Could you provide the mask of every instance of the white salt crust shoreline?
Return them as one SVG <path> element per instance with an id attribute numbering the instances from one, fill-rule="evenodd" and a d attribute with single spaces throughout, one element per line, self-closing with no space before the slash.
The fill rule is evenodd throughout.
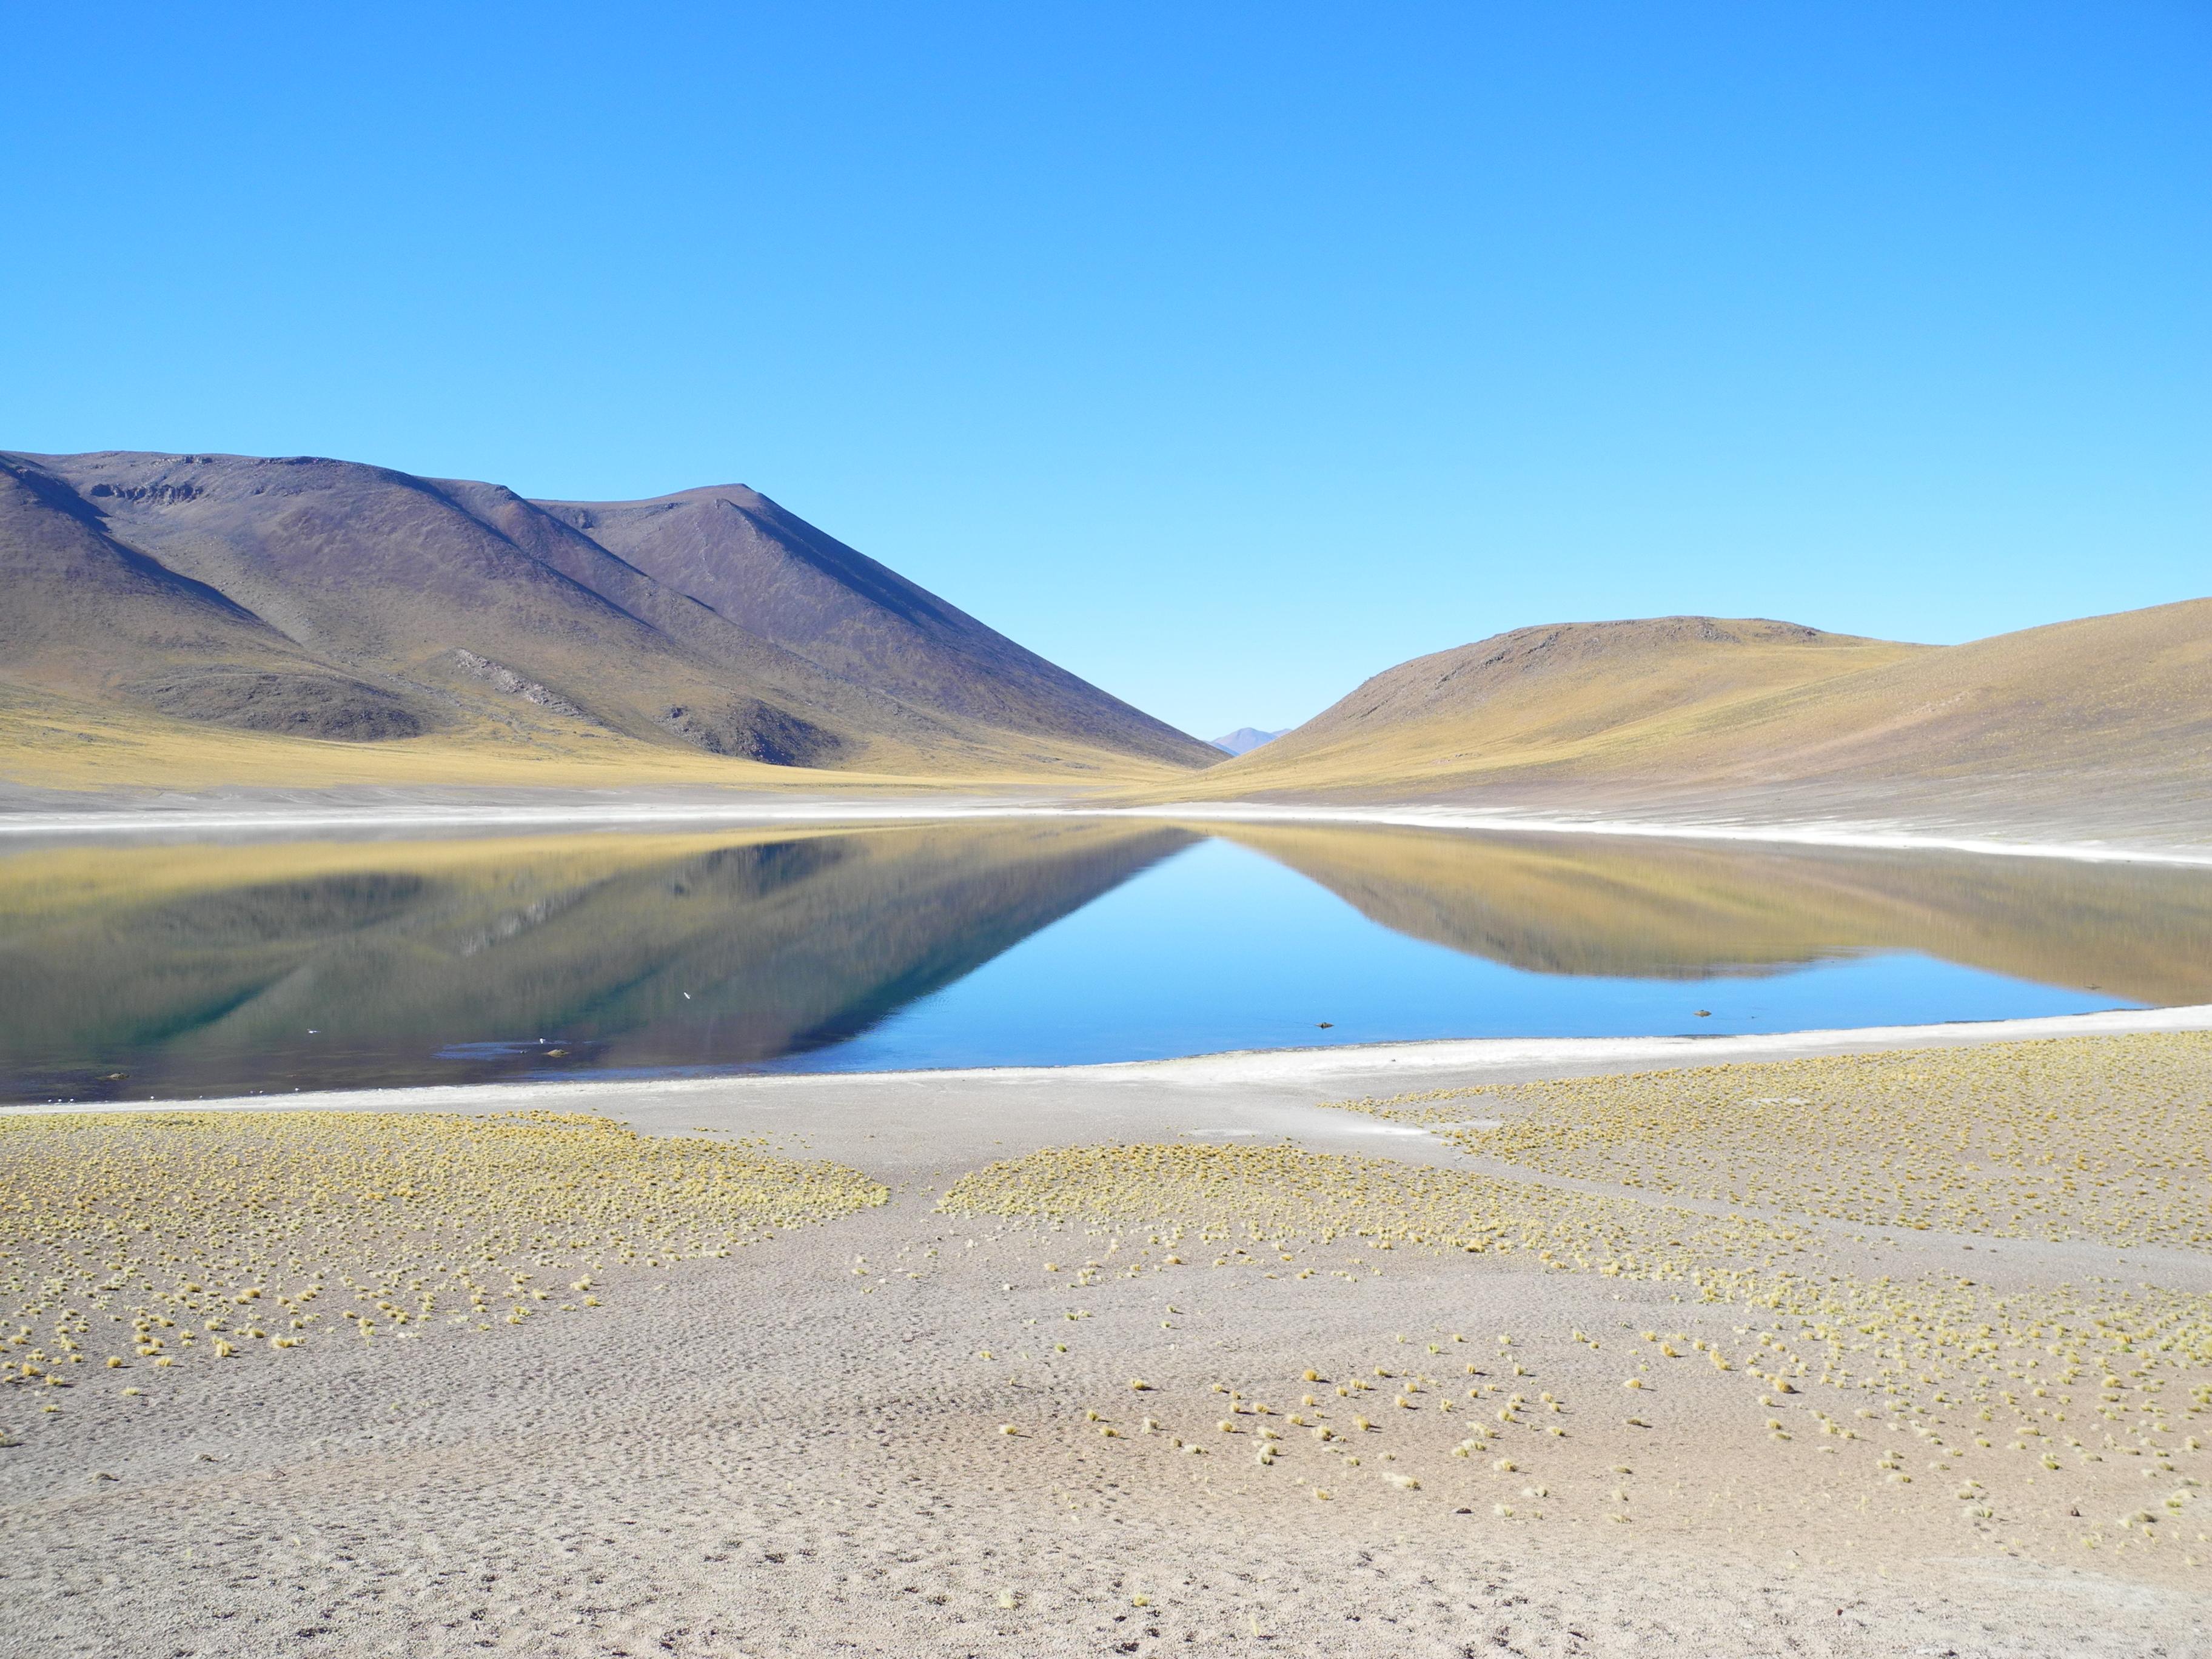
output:
<path id="1" fill-rule="evenodd" d="M 1675 1036 L 1451 1039 L 1314 1048 L 1243 1050 L 1187 1057 L 1062 1066 L 947 1068 L 901 1071 L 741 1073 L 653 1079 L 576 1080 L 386 1088 L 117 1103 L 26 1104 L 0 1107 L 6 1115 L 191 1110 L 502 1110 L 553 1100 L 621 1115 L 708 1098 L 936 1091 L 948 1085 L 1048 1087 L 1075 1092 L 1132 1085 L 1215 1092 L 1315 1087 L 1345 1093 L 1482 1079 L 1782 1060 L 1825 1054 L 2080 1036 L 2212 1030 L 2212 1005 L 2001 1020 L 1691 1037 Z"/>
<path id="2" fill-rule="evenodd" d="M 1289 823 L 1410 827 L 1492 833 L 1530 833 L 1790 845 L 1869 850 L 1938 851 L 2096 863 L 2131 862 L 2212 867 L 2212 848 L 2128 846 L 2102 841 L 2047 842 L 2002 839 L 1958 831 L 1917 830 L 1888 823 L 1725 823 L 1607 818 L 1425 806 L 1391 808 L 1337 808 L 1235 803 L 1122 810 L 1127 816 L 1166 817 L 1186 823 Z"/>
<path id="3" fill-rule="evenodd" d="M 2097 840 L 2037 841 L 1877 822 L 1705 822 L 1569 816 L 1436 806 L 1336 807 L 1258 803 L 1188 804 L 1121 807 L 951 798 L 867 802 L 806 800 L 693 805 L 568 803 L 553 805 L 438 805 L 210 811 L 189 808 L 0 813 L 0 836 L 71 838 L 86 836 L 579 829 L 703 829 L 762 824 L 824 825 L 1029 818 L 1125 818 L 1194 824 L 1292 823 L 1419 828 L 1479 833 L 1566 835 L 2049 859 L 2068 861 L 2212 867 L 2212 847 L 2160 847 Z"/>

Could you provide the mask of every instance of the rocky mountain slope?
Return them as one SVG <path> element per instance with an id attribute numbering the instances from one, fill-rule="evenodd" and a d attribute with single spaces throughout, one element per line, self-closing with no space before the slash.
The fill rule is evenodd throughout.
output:
<path id="1" fill-rule="evenodd" d="M 1071 675 L 750 491 L 733 486 L 640 503 L 532 503 L 502 488 L 327 459 L 108 453 L 70 457 L 0 453 L 0 572 L 12 600 L 0 623 L 0 688 L 181 724 L 354 744 L 494 736 L 578 750 L 641 745 L 790 766 L 912 772 L 1203 766 L 1218 752 Z"/>

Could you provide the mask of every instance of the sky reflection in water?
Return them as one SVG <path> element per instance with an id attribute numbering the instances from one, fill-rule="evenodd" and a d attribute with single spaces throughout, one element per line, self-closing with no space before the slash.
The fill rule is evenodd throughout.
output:
<path id="1" fill-rule="evenodd" d="M 836 1049 L 807 1056 L 795 1069 L 876 1070 L 988 1063 L 1080 1063 L 1263 1048 L 1451 1037 L 1703 1034 L 2010 1018 L 2136 1006 L 2124 999 L 2027 981 L 1903 950 L 1854 952 L 1754 971 L 1714 967 L 1683 978 L 1547 973 L 1509 965 L 1382 927 L 1328 890 L 1229 842 L 1208 841 L 1189 848 Z"/>
<path id="2" fill-rule="evenodd" d="M 1085 1062 L 1256 1048 L 1455 1036 L 1716 1033 L 2036 1015 L 2212 999 L 2212 872 L 2017 860 L 1334 828 L 1239 828 L 1218 837 L 1156 823 L 1061 820 L 669 835 L 635 832 L 434 841 L 25 848 L 0 859 L 0 1094 L 9 1099 L 127 1098 L 524 1078 Z"/>

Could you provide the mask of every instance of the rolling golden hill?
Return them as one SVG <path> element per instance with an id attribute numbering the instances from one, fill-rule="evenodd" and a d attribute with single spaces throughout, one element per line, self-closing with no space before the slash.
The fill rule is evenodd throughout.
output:
<path id="1" fill-rule="evenodd" d="M 2081 828 L 2207 834 L 2212 816 L 2212 599 L 2070 622 L 1943 648 L 1869 641 L 1777 622 L 1686 617 L 1525 629 L 1389 669 L 1291 733 L 1173 789 L 1172 799 L 1441 803 L 1547 810 L 1694 812 L 1737 817 L 1838 816 L 1996 824 L 2030 817 Z"/>

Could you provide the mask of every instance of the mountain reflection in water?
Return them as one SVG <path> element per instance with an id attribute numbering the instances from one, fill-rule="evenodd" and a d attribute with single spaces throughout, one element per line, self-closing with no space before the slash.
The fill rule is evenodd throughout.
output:
<path id="1" fill-rule="evenodd" d="M 1848 951 L 1907 950 L 2047 985 L 2100 988 L 2129 1001 L 2179 1006 L 2212 1000 L 2212 869 L 1931 852 L 1903 853 L 1574 836 L 1480 837 L 1446 831 L 1343 832 L 1299 827 L 1237 828 L 1228 834 L 1328 888 L 1381 926 L 1534 972 L 1697 978 L 1716 974 L 1771 972 Z"/>
<path id="2" fill-rule="evenodd" d="M 1298 826 L 1205 830 L 1110 819 L 1003 819 L 935 825 L 367 842 L 39 848 L 0 858 L 0 1097 L 98 1099 L 698 1070 L 1072 1060 L 1377 1037 L 1693 1029 L 1689 1002 L 1721 1002 L 1723 982 L 1785 982 L 1828 964 L 1864 963 L 1835 1013 L 1934 1019 L 2212 1000 L 2212 872 L 2030 860 Z M 1789 1000 L 1722 1010 L 1716 1030 L 1823 1022 L 1819 980 Z"/>

